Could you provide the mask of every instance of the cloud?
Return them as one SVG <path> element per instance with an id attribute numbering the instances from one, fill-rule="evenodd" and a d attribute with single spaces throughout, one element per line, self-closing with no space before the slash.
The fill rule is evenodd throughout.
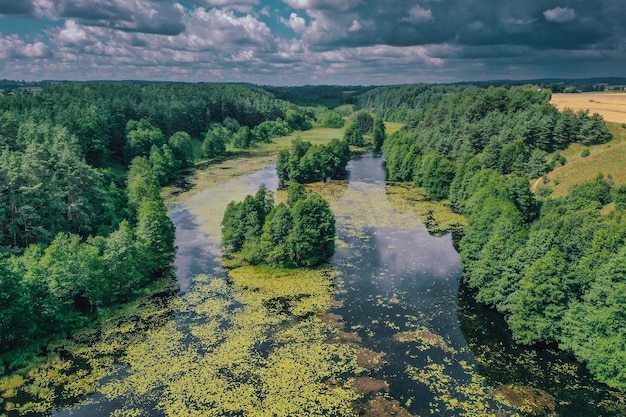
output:
<path id="1" fill-rule="evenodd" d="M 410 22 L 408 23 L 417 24 L 434 20 L 432 15 L 432 11 L 429 9 L 424 9 L 418 5 L 414 5 L 409 11 L 409 16 L 401 19 L 401 21 Z"/>
<path id="2" fill-rule="evenodd" d="M 64 26 L 57 35 L 56 39 L 61 45 L 66 46 L 83 46 L 88 43 L 90 43 L 90 37 L 84 28 L 79 25 L 73 20 L 67 20 Z"/>
<path id="3" fill-rule="evenodd" d="M 251 15 L 239 17 L 231 10 L 214 9 L 206 10 L 198 7 L 190 16 L 185 17 L 184 22 L 187 29 L 180 36 L 168 38 L 168 43 L 176 48 L 198 50 L 198 49 L 215 48 L 226 49 L 246 45 L 258 47 L 264 49 L 272 48 L 274 41 L 272 33 L 267 25 Z"/>
<path id="4" fill-rule="evenodd" d="M 300 34 L 304 33 L 306 29 L 306 20 L 298 15 L 297 13 L 291 13 L 288 20 L 281 17 L 279 19 L 281 23 L 288 27 L 292 29 L 295 33 Z"/>
<path id="5" fill-rule="evenodd" d="M 598 69 L 602 74 L 621 73 L 626 57 L 626 11 L 621 0 L 550 2 L 546 0 L 530 0 L 526 2 L 503 2 L 499 0 L 476 0 L 470 3 L 459 0 L 282 0 L 274 2 L 255 0 L 0 0 L 0 12 L 5 20 L 15 16 L 26 16 L 32 18 L 10 28 L 18 34 L 0 37 L 0 78 L 11 78 L 17 73 L 36 78 L 89 78 L 122 79 L 135 78 L 176 80 L 237 81 L 276 84 L 330 83 L 367 84 L 420 81 L 442 82 L 472 79 L 574 75 L 578 71 Z"/>
<path id="6" fill-rule="evenodd" d="M 179 35 L 185 28 L 182 22 L 183 7 L 177 3 L 168 1 L 132 0 L 110 0 L 105 2 L 93 0 L 61 0 L 60 4 L 56 7 L 59 17 L 75 19 L 86 25 L 101 26 L 124 31 L 169 35 Z"/>
<path id="7" fill-rule="evenodd" d="M 284 0 L 282 1 L 292 8 L 304 10 L 334 10 L 345 11 L 353 8 L 361 3 L 361 0 Z"/>
<path id="8" fill-rule="evenodd" d="M 34 10 L 34 6 L 32 1 L 26 0 L 0 0 L 0 15 L 29 15 L 33 14 Z"/>
<path id="9" fill-rule="evenodd" d="M 354 32 L 358 31 L 363 28 L 362 27 L 361 23 L 358 20 L 354 19 L 351 24 L 351 25 L 348 29 L 349 32 Z"/>
<path id="10" fill-rule="evenodd" d="M 575 10 L 567 7 L 564 8 L 560 7 L 555 7 L 557 8 L 547 10 L 543 12 L 543 14 L 546 20 L 557 23 L 566 23 L 571 21 L 576 18 L 576 14 Z"/>
<path id="11" fill-rule="evenodd" d="M 259 5 L 260 0 L 192 0 L 192 3 L 207 7 L 218 7 L 226 9 L 232 9 L 244 13 L 249 13 L 253 10 L 254 6 Z"/>
<path id="12" fill-rule="evenodd" d="M 49 48 L 40 41 L 32 43 L 28 43 L 16 35 L 11 35 L 4 37 L 0 36 L 0 58 L 6 59 L 7 58 L 15 58 L 19 59 L 24 58 L 43 58 L 51 56 Z"/>

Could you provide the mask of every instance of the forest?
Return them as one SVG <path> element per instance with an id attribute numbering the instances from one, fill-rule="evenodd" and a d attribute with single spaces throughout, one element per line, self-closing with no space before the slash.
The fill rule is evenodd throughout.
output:
<path id="1" fill-rule="evenodd" d="M 40 352 L 51 338 L 66 336 L 92 322 L 112 307 L 140 297 L 144 288 L 166 276 L 175 254 L 174 231 L 160 194 L 162 186 L 176 181 L 200 161 L 211 161 L 314 126 L 345 127 L 345 137 L 321 147 L 296 139 L 291 150 L 279 153 L 277 167 L 281 185 L 312 182 L 341 177 L 350 158 L 350 147 L 382 148 L 389 180 L 409 182 L 425 190 L 432 200 L 445 200 L 469 222 L 464 231 L 455 236 L 463 269 L 463 284 L 475 289 L 476 298 L 504 315 L 515 340 L 531 346 L 556 345 L 584 361 L 598 380 L 618 389 L 626 389 L 626 336 L 623 330 L 626 281 L 626 188 L 601 175 L 571 189 L 567 197 L 552 197 L 545 186 L 532 193 L 529 182 L 568 162 L 558 153 L 572 143 L 590 145 L 608 142 L 612 136 L 600 115 L 569 111 L 559 112 L 549 104 L 551 90 L 535 86 L 479 87 L 468 85 L 431 86 L 424 84 L 371 88 L 341 88 L 267 89 L 248 85 L 103 83 L 90 82 L 43 86 L 42 92 L 17 91 L 0 96 L 0 353 L 4 373 L 22 366 L 32 352 Z M 231 202 L 222 222 L 224 248 L 251 263 L 291 267 L 320 265 L 334 250 L 334 218 L 323 198 L 292 184 L 287 203 L 276 204 L 270 192 L 263 188 L 239 203 Z M 383 121 L 402 122 L 405 128 L 387 137 Z M 301 90 L 311 93 L 307 100 L 291 103 Z M 615 208 L 607 215 L 600 210 L 612 202 Z"/>
<path id="2" fill-rule="evenodd" d="M 144 287 L 152 285 L 166 274 L 175 256 L 174 231 L 160 194 L 161 186 L 175 181 L 198 160 L 223 157 L 234 150 L 249 148 L 296 130 L 310 129 L 313 112 L 277 99 L 260 88 L 233 85 L 139 84 L 115 83 L 46 84 L 41 92 L 17 91 L 0 95 L 0 274 L 0 354 L 5 372 L 22 365 L 32 352 L 39 352 L 49 339 L 69 335 L 106 313 L 107 309 L 141 296 Z"/>
<path id="3" fill-rule="evenodd" d="M 550 91 L 523 87 L 482 89 L 469 87 L 460 91 L 447 94 L 425 106 L 410 110 L 405 118 L 406 127 L 385 142 L 384 149 L 390 179 L 408 181 L 426 189 L 432 199 L 448 199 L 455 210 L 467 217 L 468 225 L 456 242 L 461 255 L 464 283 L 475 290 L 478 301 L 491 306 L 503 314 L 515 339 L 526 345 L 556 344 L 585 362 L 597 379 L 613 387 L 626 389 L 626 339 L 623 332 L 626 240 L 623 198 L 624 186 L 615 187 L 611 178 L 601 174 L 573 187 L 566 197 L 551 198 L 547 189 L 539 188 L 536 196 L 529 190 L 529 180 L 539 177 L 567 161 L 557 153 L 573 142 L 585 145 L 604 143 L 612 138 L 600 115 L 569 111 L 557 112 L 549 103 Z M 601 215 L 601 208 L 614 201 L 617 208 L 607 215 Z"/>

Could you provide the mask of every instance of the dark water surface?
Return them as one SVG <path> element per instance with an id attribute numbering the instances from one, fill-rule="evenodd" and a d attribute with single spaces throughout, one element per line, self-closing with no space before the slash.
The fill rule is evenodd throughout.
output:
<path id="1" fill-rule="evenodd" d="M 439 237 L 431 236 L 413 213 L 401 213 L 392 208 L 386 196 L 385 174 L 381 157 L 369 154 L 354 159 L 348 166 L 349 178 L 347 185 L 331 199 L 331 207 L 336 215 L 338 244 L 332 263 L 338 270 L 336 305 L 331 311 L 364 348 L 383 355 L 381 365 L 372 371 L 372 376 L 389 384 L 387 396 L 413 415 L 462 416 L 502 416 L 523 415 L 513 406 L 495 395 L 502 385 L 524 387 L 522 397 L 534 396 L 549 403 L 540 413 L 536 407 L 533 415 L 572 416 L 623 416 L 623 398 L 590 380 L 584 368 L 563 354 L 546 349 L 539 351 L 520 348 L 512 342 L 502 319 L 492 311 L 476 304 L 466 289 L 458 290 L 461 273 L 459 258 L 450 235 Z M 222 275 L 219 220 L 228 202 L 253 193 L 263 183 L 273 190 L 277 187 L 275 168 L 269 168 L 227 184 L 212 187 L 193 197 L 195 204 L 216 205 L 203 218 L 184 205 L 173 208 L 169 214 L 176 226 L 178 251 L 176 262 L 177 278 L 182 292 L 194 292 L 193 277 L 211 270 Z M 106 416 L 120 404 L 105 401 L 75 410 L 61 410 L 55 416 Z M 157 410 L 149 415 L 161 415 Z M 216 224 L 206 227 L 209 221 Z"/>

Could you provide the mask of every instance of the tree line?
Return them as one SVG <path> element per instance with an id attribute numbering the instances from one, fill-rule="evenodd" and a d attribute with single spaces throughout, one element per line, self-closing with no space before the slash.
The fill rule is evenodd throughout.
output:
<path id="1" fill-rule="evenodd" d="M 558 156 L 551 161 L 546 160 L 546 153 L 557 151 L 574 142 L 585 144 L 604 143 L 612 138 L 600 115 L 568 111 L 559 114 L 549 103 L 550 92 L 527 87 L 481 89 L 470 87 L 458 92 L 452 92 L 418 110 L 408 118 L 406 128 L 386 140 L 384 150 L 390 179 L 409 181 L 426 189 L 433 199 L 449 199 L 453 208 L 467 217 L 468 225 L 457 241 L 462 263 L 464 284 L 475 289 L 477 300 L 495 308 L 504 315 L 515 339 L 522 344 L 555 343 L 584 361 L 597 379 L 617 388 L 626 389 L 626 336 L 622 330 L 625 318 L 623 293 L 626 285 L 626 240 L 624 186 L 615 187 L 611 179 L 601 175 L 585 183 L 574 186 L 566 197 L 538 200 L 529 189 L 529 179 L 547 173 L 553 163 L 566 163 Z M 607 216 L 600 215 L 600 208 L 615 201 L 617 209 Z"/>
<path id="2" fill-rule="evenodd" d="M 260 187 L 255 196 L 249 195 L 242 201 L 229 203 L 222 220 L 222 236 L 223 246 L 227 254 L 236 254 L 244 260 L 254 265 L 263 264 L 279 267 L 314 267 L 326 261 L 333 255 L 335 246 L 335 218 L 328 204 L 319 194 L 306 190 L 301 184 L 292 183 L 288 189 L 288 199 L 275 206 L 273 195 L 265 186 Z"/>

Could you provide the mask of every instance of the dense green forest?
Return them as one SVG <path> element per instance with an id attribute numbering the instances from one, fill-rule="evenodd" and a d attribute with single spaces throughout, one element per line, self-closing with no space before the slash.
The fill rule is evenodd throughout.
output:
<path id="1" fill-rule="evenodd" d="M 408 181 L 426 189 L 432 199 L 449 199 L 454 209 L 468 217 L 468 226 L 458 240 L 465 284 L 475 289 L 477 300 L 492 306 L 504 315 L 516 340 L 525 344 L 557 344 L 585 362 L 598 379 L 613 387 L 626 388 L 626 336 L 623 331 L 626 276 L 626 231 L 623 204 L 606 216 L 601 215 L 600 209 L 613 200 L 621 201 L 622 187 L 613 187 L 611 179 L 601 175 L 571 189 L 567 197 L 550 199 L 546 192 L 537 200 L 530 190 L 529 179 L 539 177 L 565 161 L 557 152 L 574 142 L 587 145 L 607 142 L 612 137 L 601 117 L 583 112 L 558 112 L 549 104 L 550 92 L 529 87 L 497 88 L 482 89 L 469 87 L 441 94 L 439 98 L 408 112 L 405 118 L 406 127 L 386 141 L 384 149 L 390 179 Z M 553 153 L 554 158 L 546 159 L 547 153 Z"/>
<path id="2" fill-rule="evenodd" d="M 247 148 L 293 131 L 311 129 L 314 112 L 277 99 L 265 90 L 251 86 L 199 84 L 74 83 L 59 85 L 44 85 L 41 92 L 18 91 L 0 95 L 0 253 L 0 353 L 5 371 L 20 365 L 24 352 L 37 351 L 49 337 L 66 336 L 94 319 L 107 307 L 132 300 L 147 286 L 163 275 L 175 258 L 174 231 L 160 196 L 160 186 L 176 180 L 182 171 L 193 167 L 197 158 L 216 158 L 238 148 Z"/>
<path id="3" fill-rule="evenodd" d="M 222 222 L 222 241 L 227 254 L 238 254 L 243 259 L 253 264 L 264 264 L 282 267 L 314 267 L 328 260 L 334 252 L 335 244 L 335 218 L 328 204 L 319 194 L 306 190 L 300 183 L 292 183 L 288 189 L 287 202 L 275 206 L 272 193 L 264 187 L 259 188 L 255 196 L 248 195 L 241 203 L 231 202 L 226 209 Z"/>

